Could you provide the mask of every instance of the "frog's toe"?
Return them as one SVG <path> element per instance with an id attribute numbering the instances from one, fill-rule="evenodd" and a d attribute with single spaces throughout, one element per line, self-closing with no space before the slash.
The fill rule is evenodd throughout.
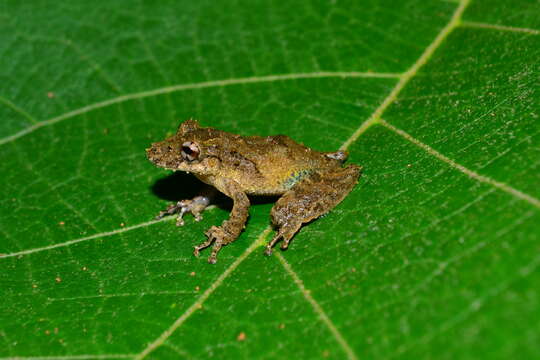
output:
<path id="1" fill-rule="evenodd" d="M 208 261 L 209 264 L 216 264 L 217 262 L 217 256 L 213 254 L 209 256 Z"/>
<path id="2" fill-rule="evenodd" d="M 211 245 L 214 240 L 212 239 L 208 239 L 208 240 L 194 247 L 194 256 L 198 257 L 200 254 L 200 250 L 204 249 Z"/>
<path id="3" fill-rule="evenodd" d="M 276 235 L 274 237 L 267 245 L 264 253 L 266 254 L 264 255 L 270 256 L 272 253 L 272 249 L 277 242 L 282 239 L 283 239 L 283 233 L 281 228 Z"/>
<path id="4" fill-rule="evenodd" d="M 273 251 L 272 252 L 272 247 L 269 245 L 267 245 L 265 249 L 264 254 L 267 256 L 271 256 Z"/>
<path id="5" fill-rule="evenodd" d="M 177 216 L 176 225 L 177 226 L 183 226 L 185 223 L 183 219 L 183 212 L 182 214 Z"/>
<path id="6" fill-rule="evenodd" d="M 301 222 L 290 222 L 281 226 L 276 234 L 272 240 L 268 244 L 266 247 L 265 254 L 267 255 L 271 255 L 273 246 L 282 239 L 283 241 L 280 246 L 281 250 L 286 250 L 288 247 L 290 242 L 295 234 L 299 229 L 301 225 Z"/>
<path id="7" fill-rule="evenodd" d="M 273 245 L 269 244 L 268 244 L 265 249 L 264 254 L 267 256 L 271 256 L 273 251 L 272 248 Z"/>
<path id="8" fill-rule="evenodd" d="M 166 210 L 160 211 L 159 214 L 153 219 L 157 220 L 161 219 L 166 216 L 169 215 L 173 214 L 178 211 L 179 207 L 179 203 L 175 204 L 171 204 L 167 206 Z"/>

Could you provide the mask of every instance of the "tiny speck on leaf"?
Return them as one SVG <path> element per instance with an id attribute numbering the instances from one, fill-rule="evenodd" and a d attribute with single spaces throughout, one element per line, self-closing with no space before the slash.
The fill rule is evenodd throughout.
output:
<path id="1" fill-rule="evenodd" d="M 120 222 L 120 227 L 124 227 L 125 225 L 126 224 L 122 222 L 121 224 Z"/>
<path id="2" fill-rule="evenodd" d="M 85 266 L 84 265 L 81 269 L 83 270 L 81 271 L 86 271 L 89 269 Z"/>
<path id="3" fill-rule="evenodd" d="M 190 276 L 194 276 L 197 274 L 195 272 L 191 272 L 190 275 Z"/>
<path id="4" fill-rule="evenodd" d="M 48 98 L 54 98 L 55 96 L 54 92 L 48 92 L 47 95 Z"/>
<path id="5" fill-rule="evenodd" d="M 59 277 L 56 277 L 55 280 L 58 284 L 59 283 L 63 280 Z"/>
<path id="6" fill-rule="evenodd" d="M 246 338 L 246 334 L 244 332 L 240 332 L 237 337 L 237 340 L 240 341 L 244 341 Z"/>
<path id="7" fill-rule="evenodd" d="M 38 285 L 36 284 L 32 284 L 32 288 L 34 288 L 34 289 L 38 287 Z"/>
<path id="8" fill-rule="evenodd" d="M 198 286 L 196 286 L 195 289 L 195 291 L 198 291 L 196 292 L 200 291 L 200 287 Z"/>
<path id="9" fill-rule="evenodd" d="M 61 226 L 65 225 L 65 222 L 64 221 L 60 221 L 58 224 Z"/>
<path id="10" fill-rule="evenodd" d="M 284 323 L 280 323 L 282 324 L 279 324 L 278 328 L 279 326 L 279 329 L 284 329 L 285 328 L 285 324 Z"/>

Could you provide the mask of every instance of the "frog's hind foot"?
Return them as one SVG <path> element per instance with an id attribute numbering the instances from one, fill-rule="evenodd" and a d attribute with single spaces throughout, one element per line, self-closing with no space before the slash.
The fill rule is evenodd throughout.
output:
<path id="1" fill-rule="evenodd" d="M 178 226 L 183 226 L 184 222 L 183 217 L 185 213 L 190 213 L 194 216 L 196 221 L 202 220 L 202 213 L 209 204 L 210 200 L 208 196 L 198 196 L 190 200 L 183 200 L 179 201 L 175 204 L 169 205 L 166 210 L 160 212 L 158 216 L 156 216 L 155 220 L 159 220 L 168 215 L 178 213 L 176 224 Z"/>
<path id="2" fill-rule="evenodd" d="M 294 235 L 300 228 L 302 224 L 301 222 L 296 222 L 292 223 L 289 223 L 281 227 L 277 233 L 271 241 L 267 245 L 264 253 L 269 257 L 272 253 L 272 249 L 278 241 L 283 240 L 281 247 L 280 245 L 281 250 L 286 250 L 288 247 L 291 240 Z"/>

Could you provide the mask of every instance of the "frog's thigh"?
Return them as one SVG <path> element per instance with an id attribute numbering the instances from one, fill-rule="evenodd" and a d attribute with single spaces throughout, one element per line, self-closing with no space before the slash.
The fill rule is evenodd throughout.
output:
<path id="1" fill-rule="evenodd" d="M 360 172 L 360 167 L 352 164 L 345 168 L 339 168 L 333 171 L 314 174 L 304 179 L 295 185 L 278 200 L 272 209 L 271 213 L 272 221 L 279 229 L 276 235 L 269 246 L 273 246 L 278 239 L 283 238 L 284 242 L 281 248 L 286 248 L 290 240 L 293 236 L 300 228 L 302 224 L 310 221 L 328 212 L 344 199 L 357 182 Z"/>

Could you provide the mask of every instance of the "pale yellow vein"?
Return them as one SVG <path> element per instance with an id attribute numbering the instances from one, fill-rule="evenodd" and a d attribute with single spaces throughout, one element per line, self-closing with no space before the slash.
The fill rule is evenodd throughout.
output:
<path id="1" fill-rule="evenodd" d="M 80 300 L 99 299 L 103 299 L 123 297 L 138 297 L 151 296 L 174 295 L 178 295 L 195 294 L 197 293 L 194 289 L 189 291 L 163 291 L 151 292 L 129 293 L 107 294 L 100 294 L 84 296 L 69 297 L 55 298 L 47 298 L 47 302 L 54 302 L 75 301 Z"/>
<path id="2" fill-rule="evenodd" d="M 276 252 L 275 255 L 280 262 L 299 288 L 303 296 L 310 304 L 323 323 L 327 326 L 332 334 L 336 339 L 347 355 L 347 359 L 354 360 L 358 359 L 356 355 L 345 339 L 317 301 L 312 296 L 310 291 L 305 286 L 303 282 L 298 275 L 292 268 L 290 264 L 286 260 L 281 253 Z"/>
<path id="3" fill-rule="evenodd" d="M 132 354 L 94 354 L 96 355 L 88 354 L 84 354 L 82 355 L 75 355 L 53 356 L 26 356 L 4 357 L 0 357 L 0 360 L 88 360 L 111 359 L 131 359 L 136 355 Z"/>
<path id="4" fill-rule="evenodd" d="M 11 253 L 5 254 L 0 255 L 0 259 L 27 255 L 38 252 L 69 246 L 78 243 L 99 238 L 111 236 L 119 234 L 139 228 L 145 227 L 151 225 L 161 222 L 166 221 L 171 221 L 175 217 L 166 217 L 159 220 L 154 220 L 118 229 L 106 232 L 95 234 L 88 236 L 67 241 L 60 243 L 52 244 L 47 246 L 34 248 Z"/>
<path id="5" fill-rule="evenodd" d="M 390 93 L 368 119 L 362 123 L 358 129 L 345 142 L 340 148 L 344 150 L 348 148 L 351 144 L 357 140 L 359 136 L 367 130 L 370 126 L 379 122 L 381 117 L 384 112 L 397 98 L 399 94 L 411 79 L 417 74 L 419 70 L 431 57 L 437 49 L 448 36 L 460 23 L 461 16 L 469 3 L 469 0 L 462 0 L 452 16 L 448 24 L 441 30 L 432 43 L 430 43 L 415 63 L 404 73 L 400 77 L 398 82 Z"/>
<path id="6" fill-rule="evenodd" d="M 540 30 L 528 28 L 515 27 L 509 26 L 484 23 L 469 21 L 462 21 L 460 25 L 464 27 L 475 28 L 503 31 L 516 32 L 525 33 L 533 35 L 540 35 Z"/>
<path id="7" fill-rule="evenodd" d="M 483 175 L 481 175 L 474 171 L 469 169 L 446 156 L 402 130 L 388 123 L 380 118 L 379 123 L 388 129 L 403 137 L 424 150 L 431 155 L 451 166 L 453 168 L 458 170 L 472 178 L 480 182 L 491 185 L 513 196 L 526 201 L 538 208 L 540 208 L 540 200 L 534 197 L 516 189 L 509 185 L 498 181 Z"/>
<path id="8" fill-rule="evenodd" d="M 42 121 L 5 138 L 0 139 L 0 145 L 6 144 L 35 131 L 43 127 L 52 125 L 61 121 L 102 108 L 127 101 L 141 99 L 148 97 L 175 92 L 197 89 L 245 84 L 270 82 L 290 80 L 317 78 L 398 78 L 400 74 L 388 73 L 360 72 L 315 72 L 313 73 L 301 73 L 242 78 L 219 80 L 188 84 L 181 84 L 135 93 L 124 95 L 88 105 L 47 120 Z"/>
<path id="9" fill-rule="evenodd" d="M 18 106 L 16 105 L 11 101 L 3 97 L 0 97 L 0 102 L 5 104 L 5 105 L 21 115 L 33 124 L 37 124 L 38 120 L 34 118 L 34 117 L 24 110 Z"/>
<path id="10" fill-rule="evenodd" d="M 251 244 L 201 295 L 196 300 L 182 315 L 176 319 L 172 325 L 168 328 L 157 338 L 152 342 L 139 354 L 133 359 L 140 360 L 144 358 L 164 343 L 193 313 L 202 307 L 202 305 L 206 300 L 224 281 L 254 250 L 264 244 L 265 238 L 272 230 L 269 225 Z"/>

